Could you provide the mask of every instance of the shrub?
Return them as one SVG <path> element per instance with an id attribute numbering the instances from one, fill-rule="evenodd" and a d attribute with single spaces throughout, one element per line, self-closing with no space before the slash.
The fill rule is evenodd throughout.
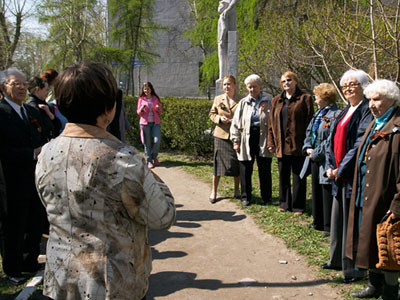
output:
<path id="1" fill-rule="evenodd" d="M 161 115 L 161 149 L 166 150 L 177 150 L 189 154 L 201 156 L 207 156 L 211 154 L 213 150 L 213 139 L 211 133 L 212 123 L 208 116 L 212 101 L 201 99 L 191 99 L 167 97 L 162 99 L 163 112 Z M 131 130 L 128 134 L 128 142 L 136 146 L 140 145 L 140 140 L 139 117 L 136 113 L 137 102 L 137 98 L 129 97 L 125 97 L 125 102 L 126 110 L 131 126 Z"/>

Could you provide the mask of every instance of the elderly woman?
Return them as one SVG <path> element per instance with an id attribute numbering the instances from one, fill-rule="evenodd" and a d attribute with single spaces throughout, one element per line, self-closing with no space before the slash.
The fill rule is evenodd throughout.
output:
<path id="1" fill-rule="evenodd" d="M 240 172 L 241 196 L 242 206 L 249 206 L 252 200 L 252 176 L 254 161 L 257 161 L 260 182 L 261 196 L 264 204 L 272 204 L 272 187 L 271 168 L 272 154 L 266 149 L 267 137 L 267 131 L 268 113 L 271 103 L 271 99 L 261 91 L 262 85 L 262 80 L 258 75 L 252 74 L 246 78 L 244 82 L 249 93 L 249 95 L 240 100 L 233 119 L 230 131 L 232 141 L 239 160 Z"/>
<path id="2" fill-rule="evenodd" d="M 236 87 L 236 79 L 232 76 L 224 76 L 222 83 L 224 94 L 215 97 L 214 102 L 209 113 L 209 117 L 216 125 L 214 132 L 214 169 L 212 191 L 208 201 L 214 204 L 217 200 L 217 191 L 221 175 L 222 176 L 234 176 L 234 196 L 235 198 L 240 196 L 239 187 L 239 165 L 235 150 L 234 152 L 232 141 L 229 139 L 230 135 L 230 129 L 233 116 L 239 101 L 239 96 L 235 93 Z"/>
<path id="3" fill-rule="evenodd" d="M 59 119 L 55 115 L 54 109 L 50 108 L 49 104 L 45 101 L 48 94 L 48 83 L 43 79 L 39 77 L 32 77 L 28 82 L 28 89 L 30 97 L 26 103 L 27 105 L 31 106 L 36 113 L 35 116 L 39 126 L 40 124 L 40 128 L 42 138 L 41 141 L 42 146 L 53 138 L 57 137 L 60 131 L 61 123 Z"/>
<path id="4" fill-rule="evenodd" d="M 399 152 L 400 146 L 400 92 L 395 82 L 387 80 L 376 80 L 363 91 L 365 95 L 369 100 L 369 107 L 374 119 L 365 132 L 357 152 L 355 177 L 353 183 L 353 192 L 351 197 L 346 247 L 346 256 L 355 261 L 355 267 L 369 269 L 369 282 L 366 288 L 360 291 L 356 291 L 352 295 L 359 298 L 374 297 L 382 295 L 382 299 L 397 299 L 399 271 L 377 270 L 375 266 L 378 262 L 378 251 L 376 233 L 376 226 L 389 210 L 395 220 L 400 218 L 400 156 Z"/>
<path id="5" fill-rule="evenodd" d="M 44 145 L 36 167 L 36 185 L 42 201 L 45 206 L 50 224 L 50 228 L 43 288 L 43 294 L 53 299 L 81 299 L 89 297 L 94 300 L 115 299 L 144 299 L 148 286 L 148 279 L 151 269 L 151 251 L 147 241 L 147 228 L 164 229 L 170 227 L 174 220 L 175 210 L 172 196 L 166 185 L 146 167 L 146 163 L 136 149 L 123 143 L 105 130 L 114 117 L 117 92 L 117 84 L 111 72 L 105 65 L 97 63 L 71 65 L 61 74 L 54 87 L 54 92 L 59 108 L 69 121 L 61 135 Z"/>
<path id="6" fill-rule="evenodd" d="M 269 114 L 268 127 L 268 150 L 276 155 L 278 159 L 279 177 L 279 199 L 280 203 L 279 212 L 290 211 L 294 211 L 296 215 L 300 215 L 304 212 L 306 201 L 306 178 L 301 178 L 300 175 L 305 157 L 302 151 L 303 143 L 306 136 L 306 129 L 312 118 L 314 113 L 313 103 L 310 95 L 298 87 L 299 79 L 293 72 L 287 71 L 281 77 L 280 84 L 283 92 L 272 99 L 271 110 Z M 291 191 L 291 172 L 293 175 L 293 195 Z"/>
<path id="7" fill-rule="evenodd" d="M 315 87 L 313 91 L 318 109 L 310 123 L 307 129 L 303 147 L 303 152 L 309 156 L 311 166 L 312 184 L 312 207 L 313 223 L 308 226 L 317 230 L 323 230 L 325 236 L 329 236 L 330 230 L 330 225 L 332 202 L 332 193 L 330 181 L 324 176 L 325 172 L 325 154 L 329 136 L 332 128 L 332 124 L 341 111 L 336 105 L 337 95 L 336 89 L 332 84 L 322 83 Z"/>
<path id="8" fill-rule="evenodd" d="M 327 149 L 326 158 L 327 177 L 332 180 L 332 194 L 334 198 L 332 207 L 330 249 L 330 259 L 328 263 L 322 265 L 322 269 L 335 269 L 343 271 L 344 278 L 343 283 L 349 283 L 358 280 L 364 276 L 365 272 L 354 269 L 354 262 L 345 257 L 347 223 L 348 219 L 349 205 L 352 189 L 352 183 L 355 165 L 355 161 L 357 150 L 363 135 L 367 127 L 373 118 L 368 107 L 368 100 L 363 97 L 363 90 L 369 83 L 369 77 L 363 70 L 349 70 L 345 72 L 340 81 L 341 88 L 348 104 L 335 121 L 333 125 L 333 129 Z"/>

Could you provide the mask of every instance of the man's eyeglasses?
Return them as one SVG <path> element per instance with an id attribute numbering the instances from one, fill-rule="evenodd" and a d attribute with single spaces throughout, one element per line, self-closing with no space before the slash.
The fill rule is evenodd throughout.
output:
<path id="1" fill-rule="evenodd" d="M 22 87 L 22 86 L 26 87 L 28 86 L 28 82 L 20 82 L 16 81 L 12 81 L 10 82 L 4 84 L 6 84 L 13 87 Z"/>
<path id="2" fill-rule="evenodd" d="M 343 91 L 349 88 L 354 88 L 360 85 L 360 83 L 351 83 L 353 82 L 349 83 L 348 85 L 342 85 L 341 87 Z"/>

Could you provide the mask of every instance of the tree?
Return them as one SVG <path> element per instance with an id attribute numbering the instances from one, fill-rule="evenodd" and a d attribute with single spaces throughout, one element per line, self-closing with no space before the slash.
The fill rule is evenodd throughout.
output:
<path id="1" fill-rule="evenodd" d="M 128 72 L 128 83 L 126 87 L 126 93 L 134 94 L 134 66 L 143 64 L 150 65 L 154 63 L 154 59 L 157 55 L 150 50 L 152 47 L 152 33 L 156 30 L 164 29 L 152 21 L 152 17 L 154 0 L 108 0 L 108 8 L 110 13 L 110 17 L 109 21 L 111 29 L 110 39 L 113 50 L 108 48 L 108 54 L 112 53 L 116 67 Z"/>
<path id="2" fill-rule="evenodd" d="M 185 32 L 185 36 L 191 41 L 192 45 L 200 48 L 203 56 L 203 62 L 200 67 L 200 89 L 205 90 L 207 87 L 215 85 L 215 81 L 219 75 L 217 44 L 217 27 L 219 14 L 218 13 L 218 1 L 212 0 L 186 0 L 191 9 L 191 18 L 194 25 Z"/>
<path id="3" fill-rule="evenodd" d="M 51 55 L 51 44 L 46 38 L 46 37 L 36 33 L 24 32 L 21 35 L 20 42 L 15 52 L 15 61 L 14 65 L 26 75 L 29 77 L 37 75 L 41 73 L 45 69 L 47 69 L 48 60 Z"/>
<path id="4" fill-rule="evenodd" d="M 43 0 L 42 4 L 39 9 L 39 21 L 50 25 L 48 40 L 51 41 L 51 47 L 54 54 L 52 64 L 57 66 L 63 68 L 72 63 L 79 63 L 85 61 L 89 61 L 94 59 L 99 60 L 100 51 L 97 49 L 105 46 L 106 31 L 105 16 L 105 8 L 100 1 L 94 0 Z"/>
<path id="5" fill-rule="evenodd" d="M 313 86 L 321 82 L 331 82 L 338 87 L 338 82 L 344 71 L 350 68 L 364 69 L 373 78 L 383 77 L 400 82 L 400 0 L 385 1 L 381 0 L 269 0 L 249 0 L 237 2 L 239 45 L 239 83 L 250 73 L 258 73 L 264 81 L 267 92 L 275 94 L 281 91 L 279 83 L 280 75 L 289 69 L 299 76 L 302 88 L 312 91 Z M 194 8 L 195 27 L 187 32 L 193 44 L 203 47 L 205 59 L 202 68 L 202 80 L 212 83 L 211 79 L 218 70 L 218 61 L 215 56 L 216 46 L 216 27 L 213 25 L 217 18 L 215 11 L 217 3 L 212 3 L 208 0 L 188 0 Z M 208 13 L 211 19 L 206 18 Z"/>
<path id="6" fill-rule="evenodd" d="M 0 69 L 5 69 L 9 67 L 13 64 L 13 58 L 18 45 L 20 40 L 21 32 L 22 25 L 29 12 L 31 11 L 31 7 L 28 7 L 26 0 L 0 0 L 0 65 Z"/>

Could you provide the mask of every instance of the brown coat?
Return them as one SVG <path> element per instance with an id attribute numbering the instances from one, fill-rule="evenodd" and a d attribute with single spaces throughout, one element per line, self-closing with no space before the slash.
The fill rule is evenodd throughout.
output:
<path id="1" fill-rule="evenodd" d="M 398 108 L 394 115 L 384 127 L 379 131 L 387 134 L 384 138 L 380 137 L 376 138 L 372 143 L 366 156 L 367 161 L 366 166 L 362 219 L 357 249 L 353 242 L 356 236 L 357 227 L 355 223 L 355 204 L 358 178 L 359 174 L 358 169 L 358 163 L 356 163 L 356 167 L 353 184 L 353 191 L 351 199 L 348 226 L 346 245 L 346 256 L 353 260 L 356 252 L 356 259 L 355 266 L 361 268 L 374 268 L 378 260 L 378 254 L 376 234 L 376 227 L 377 225 L 389 209 L 396 214 L 400 215 L 400 111 Z M 360 152 L 374 123 L 372 122 L 365 133 L 358 150 L 356 162 L 358 162 Z"/>
<path id="2" fill-rule="evenodd" d="M 304 156 L 302 150 L 304 140 L 306 136 L 306 129 L 314 114 L 314 109 L 311 96 L 304 91 L 297 88 L 296 92 L 289 101 L 288 109 L 287 126 L 285 130 L 285 141 L 282 140 L 281 116 L 281 112 L 283 105 L 283 98 L 284 92 L 276 96 L 272 100 L 272 102 L 268 120 L 268 133 L 267 146 L 275 148 L 275 154 L 279 159 L 284 155 Z M 283 141 L 285 150 L 283 154 L 282 148 Z"/>
<path id="3" fill-rule="evenodd" d="M 210 118 L 216 125 L 214 132 L 214 137 L 225 139 L 229 139 L 229 135 L 231 123 L 225 124 L 220 121 L 221 116 L 224 116 L 230 119 L 233 119 L 234 113 L 237 107 L 237 105 L 240 100 L 240 95 L 235 94 L 229 106 L 228 101 L 226 94 L 223 94 L 215 97 L 214 102 L 209 113 Z"/>

